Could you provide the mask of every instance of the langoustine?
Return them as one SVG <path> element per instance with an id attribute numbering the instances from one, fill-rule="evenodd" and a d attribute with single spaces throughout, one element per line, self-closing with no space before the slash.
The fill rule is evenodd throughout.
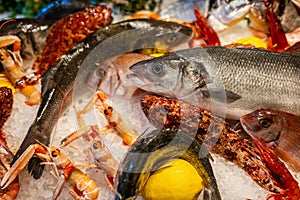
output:
<path id="1" fill-rule="evenodd" d="M 23 64 L 23 60 L 20 55 L 20 51 L 21 41 L 17 36 L 11 35 L 7 35 L 9 36 L 1 36 L 0 39 L 0 61 L 4 70 L 5 73 L 10 80 L 14 85 L 17 88 L 25 95 L 27 99 L 26 99 L 25 103 L 29 105 L 34 105 L 40 103 L 41 99 L 41 96 L 40 91 L 30 84 L 30 85 L 23 81 L 23 77 L 25 77 L 25 72 Z"/>
<path id="2" fill-rule="evenodd" d="M 27 148 L 21 156 L 20 159 L 15 162 L 10 169 L 6 172 L 1 181 L 1 187 L 5 189 L 9 187 L 12 183 L 12 182 L 25 167 L 33 156 L 36 156 L 45 161 L 45 164 L 54 164 L 56 170 L 60 169 L 63 171 L 61 174 L 62 175 L 56 174 L 58 177 L 58 181 L 54 190 L 52 199 L 56 200 L 60 194 L 66 181 L 73 187 L 70 190 L 70 194 L 76 199 L 87 199 L 96 200 L 99 192 L 98 187 L 94 181 L 79 169 L 71 159 L 61 149 L 54 146 L 47 147 L 41 144 L 32 144 Z"/>
<path id="3" fill-rule="evenodd" d="M 289 163 L 293 166 L 298 170 L 300 170 L 300 154 L 299 156 L 300 148 L 300 119 L 298 116 L 285 112 L 277 110 L 265 109 L 259 109 L 241 117 L 240 121 L 243 128 L 253 139 L 262 138 L 269 148 L 274 149 L 276 154 L 288 163 Z"/>
<path id="4" fill-rule="evenodd" d="M 253 147 L 250 142 L 240 136 L 230 128 L 222 118 L 213 115 L 208 111 L 191 106 L 181 101 L 172 99 L 168 99 L 164 97 L 159 97 L 151 95 L 146 95 L 141 103 L 145 114 L 153 125 L 158 128 L 165 129 L 169 128 L 176 130 L 180 129 L 189 133 L 196 134 L 207 146 L 210 151 L 223 157 L 228 160 L 233 162 L 249 174 L 254 181 L 262 187 L 272 192 L 279 193 L 285 188 L 281 188 L 282 184 L 277 176 L 286 176 L 286 174 L 280 174 L 275 176 L 270 169 L 269 169 L 261 158 L 258 150 Z M 294 193 L 290 192 L 291 197 Z M 290 180 L 294 180 L 292 176 Z M 297 190 L 298 188 L 290 188 Z M 288 187 L 286 184 L 284 187 Z"/>

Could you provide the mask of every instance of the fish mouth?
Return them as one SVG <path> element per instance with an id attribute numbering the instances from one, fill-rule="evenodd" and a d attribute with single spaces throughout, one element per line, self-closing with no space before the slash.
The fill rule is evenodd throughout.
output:
<path id="1" fill-rule="evenodd" d="M 250 125 L 249 127 L 249 125 L 245 119 L 244 120 L 242 116 L 240 119 L 240 123 L 245 132 L 249 131 L 247 130 L 253 131 L 253 129 L 252 129 Z M 250 134 L 248 133 L 248 135 L 252 135 Z"/>
<path id="2" fill-rule="evenodd" d="M 131 81 L 130 82 L 134 85 L 138 87 L 142 87 L 141 88 L 146 86 L 149 85 L 150 87 L 150 81 L 149 83 L 145 83 L 148 81 L 146 81 L 142 78 L 136 74 L 134 73 L 129 74 L 127 75 L 127 79 Z M 154 85 L 153 82 L 152 85 Z"/>
<path id="3" fill-rule="evenodd" d="M 129 74 L 127 75 L 127 79 L 130 80 L 131 84 L 146 91 L 149 91 L 149 89 L 154 90 L 157 86 L 157 84 L 155 84 L 146 80 L 147 79 L 144 79 L 136 74 L 132 73 L 134 74 Z"/>
<path id="4" fill-rule="evenodd" d="M 172 90 L 168 88 L 161 84 L 148 81 L 148 80 L 141 77 L 134 73 L 127 75 L 127 79 L 130 80 L 131 84 L 132 84 L 141 89 L 149 93 L 151 93 L 168 97 L 172 98 L 173 97 L 177 98 L 177 97 Z"/>

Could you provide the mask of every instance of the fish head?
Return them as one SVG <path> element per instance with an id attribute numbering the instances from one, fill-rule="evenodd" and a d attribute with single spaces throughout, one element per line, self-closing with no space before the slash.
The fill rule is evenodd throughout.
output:
<path id="1" fill-rule="evenodd" d="M 128 78 L 133 81 L 134 84 L 140 88 L 149 92 L 158 93 L 156 94 L 166 95 L 170 97 L 174 97 L 172 90 L 176 87 L 177 83 L 177 78 L 175 78 L 179 76 L 179 68 L 175 67 L 177 60 L 175 59 L 170 59 L 170 54 L 156 59 L 151 59 L 139 62 L 131 66 L 130 69 L 133 73 L 128 75 Z"/>
<path id="2" fill-rule="evenodd" d="M 133 73 L 127 77 L 132 80 L 134 85 L 148 92 L 154 93 L 173 98 L 181 99 L 185 97 L 189 96 L 195 92 L 199 88 L 205 87 L 208 74 L 202 64 L 190 61 L 183 56 L 176 53 L 172 53 L 164 56 L 139 62 L 131 66 L 130 69 Z"/>
<path id="3" fill-rule="evenodd" d="M 190 103 L 196 100 L 194 99 L 200 97 L 205 101 L 210 98 L 209 94 L 208 84 L 212 82 L 211 78 L 207 69 L 209 65 L 209 61 L 205 60 L 203 55 L 194 56 L 190 51 L 187 52 L 177 51 L 157 58 L 150 59 L 136 63 L 129 68 L 133 74 L 131 74 L 127 77 L 132 80 L 133 84 L 142 89 L 149 92 L 165 96 L 167 97 L 180 99 Z"/>
<path id="4" fill-rule="evenodd" d="M 210 15 L 208 19 L 210 23 L 216 31 L 220 31 L 233 25 L 242 20 L 249 11 L 251 7 L 252 1 L 248 0 L 245 0 L 241 1 L 228 1 L 230 2 L 222 1 L 216 1 L 215 5 L 213 5 L 213 7 L 210 11 Z"/>
<path id="5" fill-rule="evenodd" d="M 284 119 L 277 111 L 273 110 L 264 109 L 260 109 L 245 115 L 240 118 L 240 121 L 243 128 L 249 135 L 255 139 L 257 138 L 261 138 L 267 143 L 276 142 L 279 138 L 284 128 L 285 123 Z"/>

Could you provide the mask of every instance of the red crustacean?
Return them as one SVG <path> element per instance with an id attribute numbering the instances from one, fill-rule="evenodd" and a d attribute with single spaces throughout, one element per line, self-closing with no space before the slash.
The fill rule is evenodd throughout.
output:
<path id="1" fill-rule="evenodd" d="M 104 27 L 110 24 L 111 20 L 111 9 L 106 7 L 105 5 L 100 5 L 93 7 L 89 7 L 84 10 L 70 15 L 66 17 L 61 19 L 51 26 L 48 37 L 47 38 L 45 47 L 42 54 L 38 57 L 33 66 L 34 69 L 37 70 L 38 74 L 43 75 L 48 68 L 59 58 L 63 55 L 69 50 L 77 43 L 84 39 L 88 35 L 92 33 L 96 30 L 100 28 Z"/>
<path id="2" fill-rule="evenodd" d="M 10 88 L 6 87 L 0 87 L 0 129 L 2 128 L 4 124 L 7 120 L 11 113 L 12 109 L 13 101 L 13 97 L 12 90 Z"/>
<path id="3" fill-rule="evenodd" d="M 0 90 L 0 164 L 0 179 L 3 177 L 6 172 L 11 160 L 12 160 L 13 156 L 8 147 L 5 134 L 1 129 L 6 121 L 10 115 L 12 110 L 13 100 L 13 96 L 12 91 L 10 88 L 6 87 L 1 87 Z M 14 199 L 17 197 L 19 190 L 19 185 L 18 178 L 16 178 L 6 189 L 2 190 L 0 190 L 0 199 Z"/>
<path id="4" fill-rule="evenodd" d="M 250 141 L 244 139 L 227 124 L 224 119 L 214 115 L 209 111 L 199 108 L 194 107 L 182 101 L 163 97 L 159 97 L 151 95 L 146 95 L 141 102 L 142 107 L 145 114 L 151 123 L 157 128 L 181 130 L 191 133 L 196 133 L 198 138 L 199 138 L 207 145 L 211 152 L 219 155 L 236 164 L 251 176 L 252 179 L 258 184 L 269 191 L 277 193 L 273 195 L 280 197 L 286 196 L 289 199 L 293 200 L 299 197 L 297 182 L 292 178 L 287 168 L 281 163 L 277 163 L 275 162 L 278 158 L 267 151 L 265 156 L 261 150 L 263 149 L 252 145 Z M 286 180 L 295 181 L 292 185 L 286 184 Z"/>
<path id="5" fill-rule="evenodd" d="M 293 177 L 284 164 L 284 163 L 279 160 L 279 159 L 271 149 L 269 149 L 261 138 L 258 138 L 258 139 L 254 141 L 254 145 L 259 152 L 261 159 L 266 165 L 271 172 L 273 176 L 277 181 L 277 183 L 280 185 L 278 186 L 284 190 L 281 193 L 277 194 L 272 194 L 268 195 L 267 199 L 282 200 L 299 200 L 300 194 L 300 189 L 298 183 Z"/>
<path id="6" fill-rule="evenodd" d="M 269 22 L 269 27 L 270 37 L 269 35 L 267 44 L 268 46 L 267 48 L 272 51 L 277 51 L 282 52 L 286 50 L 290 47 L 287 40 L 286 36 L 281 26 L 280 22 L 277 18 L 272 9 L 272 5 L 273 1 L 271 0 L 264 0 L 264 1 L 266 8 L 266 18 Z"/>
<path id="7" fill-rule="evenodd" d="M 0 129 L 0 147 L 1 151 L 0 156 L 1 161 L 0 170 L 0 178 L 1 180 L 7 170 L 7 166 L 8 168 L 10 163 L 9 163 L 12 159 L 13 155 L 12 154 L 8 149 L 8 145 L 7 145 L 5 133 Z M 17 196 L 19 191 L 19 184 L 18 177 L 14 179 L 14 180 L 7 188 L 3 189 L 0 190 L 0 199 L 16 199 Z"/>
<path id="8" fill-rule="evenodd" d="M 191 22 L 191 27 L 192 27 L 195 33 L 194 39 L 202 39 L 204 40 L 206 44 L 202 44 L 201 46 L 220 46 L 221 44 L 221 43 L 217 34 L 214 30 L 209 24 L 207 20 L 201 12 L 196 8 L 194 8 L 194 12 L 197 20 L 192 23 Z M 191 41 L 190 46 L 193 47 L 194 47 L 194 45 Z"/>

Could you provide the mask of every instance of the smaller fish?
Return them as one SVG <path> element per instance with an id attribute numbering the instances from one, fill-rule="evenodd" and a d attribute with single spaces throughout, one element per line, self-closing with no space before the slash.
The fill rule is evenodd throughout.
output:
<path id="1" fill-rule="evenodd" d="M 215 1 L 212 6 L 212 9 L 210 10 L 208 20 L 209 22 L 217 32 L 222 31 L 226 29 L 231 27 L 243 19 L 250 10 L 252 2 L 249 0 L 238 1 L 234 1 L 218 0 L 220 1 Z"/>
<path id="2" fill-rule="evenodd" d="M 138 53 L 129 53 L 113 57 L 105 61 L 100 63 L 96 63 L 96 68 L 90 74 L 87 79 L 87 85 L 93 89 L 96 89 L 95 86 L 97 86 L 97 89 L 103 91 L 107 96 L 116 95 L 117 94 L 124 97 L 126 94 L 131 95 L 132 91 L 136 89 L 136 86 L 130 87 L 127 78 L 127 74 L 130 74 L 131 72 L 129 69 L 132 65 L 140 61 L 152 58 L 151 56 L 146 55 Z"/>
<path id="3" fill-rule="evenodd" d="M 196 19 L 195 15 L 194 14 L 194 8 L 200 9 L 200 12 L 204 14 L 205 17 L 208 17 L 208 13 L 212 6 L 213 2 L 214 1 L 200 0 L 178 0 L 173 3 L 167 2 L 169 1 L 164 1 L 158 14 L 159 14 L 161 18 L 165 18 L 168 19 L 172 18 L 184 21 L 191 22 L 195 21 Z"/>
<path id="4" fill-rule="evenodd" d="M 296 170 L 300 170 L 300 117 L 286 112 L 276 110 L 266 109 L 260 109 L 246 115 L 242 116 L 240 120 L 242 126 L 247 133 L 254 139 L 258 138 L 262 138 L 268 147 L 272 148 L 278 156 L 284 160 L 292 165 Z"/>

